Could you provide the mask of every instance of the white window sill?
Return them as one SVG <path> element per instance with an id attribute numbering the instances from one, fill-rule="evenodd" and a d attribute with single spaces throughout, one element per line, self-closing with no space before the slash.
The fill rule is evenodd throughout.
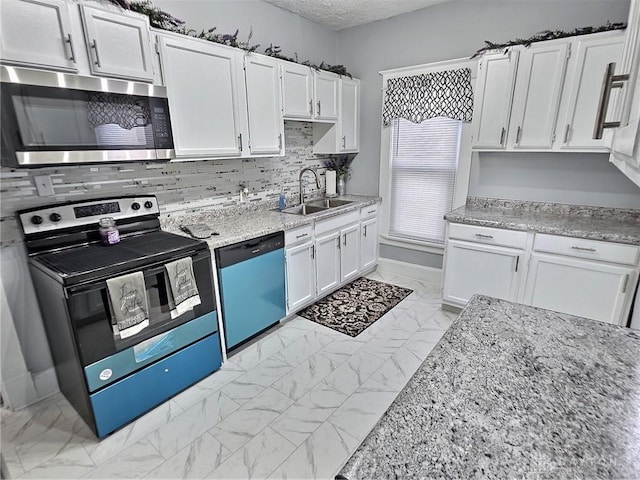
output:
<path id="1" fill-rule="evenodd" d="M 405 239 L 384 234 L 380 234 L 380 243 L 383 244 L 407 249 L 442 255 L 444 254 L 444 245 L 415 240 Z"/>

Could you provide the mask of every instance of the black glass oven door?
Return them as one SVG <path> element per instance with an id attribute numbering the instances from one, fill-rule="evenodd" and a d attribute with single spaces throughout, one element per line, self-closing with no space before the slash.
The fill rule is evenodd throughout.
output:
<path id="1" fill-rule="evenodd" d="M 215 304 L 210 254 L 201 257 L 193 259 L 193 267 L 201 301 L 200 305 L 175 318 L 171 318 L 167 290 L 168 286 L 165 279 L 164 266 L 157 266 L 144 271 L 146 292 L 149 308 L 149 326 L 133 336 L 123 339 L 113 333 L 111 309 L 105 281 L 69 288 L 68 299 L 69 312 L 77 340 L 83 365 L 88 365 L 115 353 L 214 310 Z"/>

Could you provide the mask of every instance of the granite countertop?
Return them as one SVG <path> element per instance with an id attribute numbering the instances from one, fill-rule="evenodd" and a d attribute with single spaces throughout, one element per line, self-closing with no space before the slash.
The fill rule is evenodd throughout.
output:
<path id="1" fill-rule="evenodd" d="M 210 236 L 206 241 L 211 249 L 217 248 L 275 232 L 289 230 L 304 225 L 362 208 L 380 202 L 379 197 L 356 195 L 346 195 L 338 198 L 344 200 L 350 200 L 355 203 L 315 214 L 306 216 L 282 213 L 277 210 L 270 210 L 262 209 L 254 210 L 238 208 L 234 210 L 232 214 L 216 209 L 191 213 L 172 214 L 161 218 L 161 226 L 164 231 L 189 236 L 180 229 L 180 225 L 199 224 L 206 224 L 219 235 Z"/>
<path id="2" fill-rule="evenodd" d="M 349 479 L 394 478 L 640 478 L 640 332 L 596 321 L 476 295 L 463 311 L 339 474 Z"/>
<path id="3" fill-rule="evenodd" d="M 548 203 L 512 201 L 470 197 L 465 205 L 446 214 L 445 219 L 451 222 L 491 227 L 551 234 L 637 245 L 640 245 L 640 209 L 621 209 L 567 205 Z"/>

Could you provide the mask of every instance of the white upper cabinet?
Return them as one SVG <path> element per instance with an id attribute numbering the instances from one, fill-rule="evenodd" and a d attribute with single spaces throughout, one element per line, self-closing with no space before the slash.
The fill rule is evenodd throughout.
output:
<path id="1" fill-rule="evenodd" d="M 506 53 L 494 53 L 486 54 L 480 61 L 474 105 L 473 132 L 473 138 L 474 148 L 481 149 L 504 149 L 506 144 L 506 136 L 508 128 L 519 53 L 518 49 L 511 49 Z"/>
<path id="2" fill-rule="evenodd" d="M 280 95 L 280 74 L 279 63 L 272 58 L 256 54 L 248 54 L 245 58 L 245 73 L 249 128 L 249 147 L 251 154 L 267 154 L 284 155 L 284 123 L 282 115 L 282 105 Z"/>
<path id="3" fill-rule="evenodd" d="M 70 14 L 68 8 L 68 3 L 64 0 L 2 0 L 2 15 L 0 15 L 1 37 L 1 54 L 2 62 L 26 66 L 76 72 L 78 71 L 76 54 L 81 45 L 81 39 L 75 37 L 72 32 Z"/>
<path id="4" fill-rule="evenodd" d="M 357 152 L 359 149 L 359 143 L 360 81 L 356 79 L 344 78 L 340 78 L 340 115 L 338 123 L 339 132 L 338 137 L 338 151 L 343 152 Z"/>
<path id="5" fill-rule="evenodd" d="M 163 35 L 159 38 L 164 78 L 167 89 L 173 129 L 176 157 L 229 157 L 240 156 L 247 147 L 246 116 L 246 97 L 242 80 L 242 71 L 243 54 L 241 50 L 226 47 L 199 40 Z"/>
<path id="6" fill-rule="evenodd" d="M 281 62 L 283 114 L 285 118 L 304 120 L 311 120 L 313 116 L 313 75 L 312 71 L 309 67 L 289 62 Z"/>
<path id="7" fill-rule="evenodd" d="M 97 75 L 153 82 L 153 63 L 151 49 L 148 18 L 142 15 L 125 15 L 115 12 L 110 12 L 88 6 L 82 4 L 81 8 L 85 31 L 86 41 L 89 52 L 89 65 L 92 74 Z"/>
<path id="8" fill-rule="evenodd" d="M 523 48 L 520 54 L 509 135 L 509 146 L 515 149 L 551 149 L 553 142 L 556 122 L 560 101 L 569 49 L 569 42 L 550 42 L 533 43 L 529 48 Z"/>
<path id="9" fill-rule="evenodd" d="M 337 121 L 339 112 L 339 83 L 340 77 L 333 73 L 322 71 L 314 71 L 314 96 L 315 100 L 314 111 L 314 119 L 326 121 Z"/>
<path id="10" fill-rule="evenodd" d="M 593 139 L 594 128 L 603 76 L 609 63 L 614 62 L 618 63 L 620 59 L 624 37 L 621 32 L 609 32 L 596 35 L 577 37 L 573 45 L 574 50 L 567 75 L 567 79 L 563 95 L 561 115 L 556 128 L 556 137 L 561 149 L 606 149 L 605 139 Z"/>

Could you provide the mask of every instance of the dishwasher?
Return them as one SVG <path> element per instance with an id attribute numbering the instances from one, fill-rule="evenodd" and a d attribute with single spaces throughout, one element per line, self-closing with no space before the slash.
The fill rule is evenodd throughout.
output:
<path id="1" fill-rule="evenodd" d="M 227 351 L 232 350 L 280 321 L 286 315 L 285 279 L 284 232 L 278 232 L 216 249 L 216 261 L 220 292 L 221 308 Z"/>

